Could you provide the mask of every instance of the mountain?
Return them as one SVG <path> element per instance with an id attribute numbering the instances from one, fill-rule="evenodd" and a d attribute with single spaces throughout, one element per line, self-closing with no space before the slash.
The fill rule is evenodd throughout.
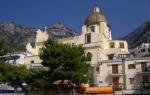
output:
<path id="1" fill-rule="evenodd" d="M 145 22 L 134 30 L 134 31 L 130 33 L 126 36 L 120 39 L 125 40 L 128 42 L 129 48 L 134 48 L 139 45 L 143 43 L 143 42 L 148 43 L 150 43 L 150 21 L 146 21 L 148 22 Z"/>
<path id="2" fill-rule="evenodd" d="M 35 41 L 36 34 L 36 30 L 40 28 L 25 27 L 20 25 L 18 25 L 14 22 L 13 21 L 9 21 L 7 22 L 1 22 L 0 25 L 0 37 L 4 37 L 6 39 L 7 45 L 8 47 L 12 49 L 16 49 L 16 48 L 18 49 L 25 48 L 25 46 L 29 40 L 32 43 L 36 42 Z M 60 23 L 57 24 L 48 26 L 47 29 L 48 34 L 56 37 L 59 38 L 69 37 L 77 35 L 77 33 L 73 31 L 73 30 L 69 28 L 64 26 L 64 24 Z M 43 29 L 45 28 L 41 29 L 41 30 L 45 30 Z"/>

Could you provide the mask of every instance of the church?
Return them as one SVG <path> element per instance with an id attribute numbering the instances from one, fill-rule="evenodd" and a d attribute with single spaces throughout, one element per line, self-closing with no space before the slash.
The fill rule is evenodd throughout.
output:
<path id="1" fill-rule="evenodd" d="M 89 72 L 93 79 L 92 83 L 97 86 L 104 86 L 113 85 L 116 91 L 121 90 L 123 91 L 119 93 L 133 94 L 133 93 L 137 94 L 141 93 L 139 89 L 141 89 L 141 87 L 145 87 L 146 86 L 141 86 L 141 83 L 145 83 L 149 82 L 150 76 L 150 70 L 148 69 L 150 65 L 150 58 L 127 58 L 126 54 L 127 55 L 129 54 L 127 42 L 122 40 L 113 40 L 112 38 L 111 31 L 111 27 L 109 22 L 106 16 L 100 10 L 98 5 L 96 5 L 91 13 L 86 19 L 82 27 L 82 30 L 81 35 L 67 38 L 58 39 L 58 42 L 66 44 L 81 46 L 85 48 L 85 53 L 88 58 L 89 58 L 88 62 L 91 66 L 90 72 Z M 29 68 L 40 67 L 41 65 L 35 63 L 41 63 L 42 60 L 39 58 L 39 54 L 43 46 L 43 42 L 47 41 L 48 38 L 48 34 L 46 30 L 44 31 L 38 30 L 37 33 L 36 37 L 35 46 L 32 46 L 30 42 L 26 45 L 26 49 L 29 55 L 25 57 L 25 63 Z M 142 92 L 146 93 L 148 92 L 144 91 Z M 147 70 L 145 73 L 145 69 Z M 139 90 L 134 90 L 137 89 Z"/>
<path id="2" fill-rule="evenodd" d="M 60 44 L 61 43 L 75 45 L 79 46 L 80 45 L 84 47 L 85 49 L 86 55 L 91 57 L 90 61 L 89 59 L 91 66 L 97 65 L 98 61 L 107 60 L 111 60 L 116 58 L 121 54 L 127 54 L 129 53 L 128 49 L 128 45 L 126 41 L 118 40 L 112 40 L 111 29 L 111 27 L 108 20 L 106 16 L 102 14 L 101 10 L 100 10 L 98 5 L 96 5 L 93 10 L 91 14 L 87 17 L 83 26 L 82 27 L 82 32 L 80 36 L 78 36 L 66 38 L 59 39 Z M 27 51 L 33 55 L 38 55 L 43 45 L 42 42 L 46 41 L 48 38 L 48 33 L 45 31 L 38 30 L 37 33 L 36 38 L 35 47 L 32 47 L 30 43 L 29 42 L 26 46 Z"/>
<path id="3" fill-rule="evenodd" d="M 91 58 L 90 62 L 91 66 L 96 64 L 99 62 L 97 61 L 107 60 L 111 60 L 116 58 L 121 54 L 127 54 L 129 53 L 128 49 L 128 45 L 126 41 L 118 40 L 112 40 L 111 29 L 111 27 L 108 20 L 106 16 L 102 14 L 101 10 L 100 10 L 98 5 L 96 5 L 93 10 L 91 14 L 87 17 L 83 26 L 82 27 L 82 32 L 80 36 L 76 36 L 74 37 L 61 39 L 59 40 L 61 43 L 65 43 L 75 45 L 81 45 L 87 50 L 85 51 L 88 56 L 89 56 L 90 54 Z"/>
<path id="4" fill-rule="evenodd" d="M 81 35 L 67 38 L 58 39 L 58 42 L 66 44 L 81 46 L 85 48 L 85 52 L 89 59 L 88 62 L 91 66 L 91 74 L 94 79 L 93 79 L 95 84 L 96 82 L 96 78 L 95 80 L 96 75 L 96 71 L 95 68 L 98 64 L 100 62 L 106 60 L 113 60 L 118 58 L 119 56 L 120 55 L 129 53 L 128 49 L 128 45 L 126 41 L 118 40 L 112 40 L 111 29 L 109 22 L 106 16 L 102 14 L 101 10 L 100 10 L 98 5 L 96 5 L 93 10 L 92 12 L 86 19 L 83 26 L 82 27 L 82 31 Z M 38 30 L 37 33 L 36 37 L 35 46 L 33 47 L 30 42 L 26 45 L 26 49 L 29 55 L 30 56 L 27 56 L 25 60 L 28 65 L 27 65 L 29 68 L 33 66 L 33 64 L 36 66 L 41 66 L 39 65 L 35 65 L 34 63 L 41 63 L 42 60 L 40 60 L 39 56 L 38 56 L 42 47 L 43 47 L 43 42 L 47 41 L 48 37 L 48 34 L 45 29 L 45 31 Z"/>

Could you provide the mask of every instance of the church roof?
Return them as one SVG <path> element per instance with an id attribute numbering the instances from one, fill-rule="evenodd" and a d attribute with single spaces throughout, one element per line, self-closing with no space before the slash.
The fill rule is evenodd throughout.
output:
<path id="1" fill-rule="evenodd" d="M 87 17 L 87 19 L 85 21 L 85 25 L 90 26 L 90 25 L 99 24 L 101 22 L 105 22 L 109 25 L 107 17 L 102 14 L 99 9 L 98 5 L 96 5 L 91 15 Z"/>

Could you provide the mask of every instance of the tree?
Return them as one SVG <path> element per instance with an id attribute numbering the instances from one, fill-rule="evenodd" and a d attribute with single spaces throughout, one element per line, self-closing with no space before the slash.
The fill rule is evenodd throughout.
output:
<path id="1" fill-rule="evenodd" d="M 19 86 L 23 88 L 24 91 L 25 87 L 24 89 L 23 84 L 24 83 L 28 82 L 28 77 L 29 79 L 30 74 L 29 70 L 27 70 L 26 66 L 20 65 L 17 66 L 5 63 L 3 56 L 4 55 L 7 53 L 8 49 L 6 48 L 6 44 L 5 39 L 1 38 L 0 39 L 0 83 L 8 83 L 6 84 L 10 85 L 14 87 L 18 87 Z"/>
<path id="2" fill-rule="evenodd" d="M 10 68 L 6 66 L 8 65 L 3 63 L 5 63 L 2 56 L 6 54 L 8 50 L 6 47 L 6 42 L 4 38 L 0 37 L 0 83 L 2 83 L 5 78 L 5 76 L 2 76 L 6 74 L 4 72 L 6 71 L 6 73 L 9 69 Z"/>
<path id="3" fill-rule="evenodd" d="M 0 56 L 2 56 L 6 54 L 8 50 L 8 48 L 6 46 L 6 40 L 4 38 L 0 37 Z"/>
<path id="4" fill-rule="evenodd" d="M 16 66 L 4 63 L 0 63 L 0 68 L 1 76 L 3 77 L 2 81 L 5 83 L 9 84 L 15 87 L 20 86 L 22 87 L 22 83 L 28 82 L 27 81 L 27 80 L 30 74 L 29 70 L 27 70 L 25 66 L 21 65 L 20 66 Z"/>
<path id="5" fill-rule="evenodd" d="M 88 80 L 88 76 L 87 75 L 90 65 L 86 63 L 86 59 L 87 59 L 85 55 L 84 48 L 83 48 L 80 46 L 72 46 L 69 44 L 65 44 L 59 43 L 53 38 L 49 38 L 47 42 L 45 44 L 42 52 L 40 56 L 40 57 L 43 61 L 42 62 L 43 65 L 49 68 L 48 72 L 49 80 L 51 83 L 51 85 L 54 81 L 58 80 L 62 80 L 62 81 L 66 80 L 70 80 L 73 84 L 77 85 L 81 85 L 79 84 L 85 82 Z M 86 78 L 85 76 L 86 74 Z"/>

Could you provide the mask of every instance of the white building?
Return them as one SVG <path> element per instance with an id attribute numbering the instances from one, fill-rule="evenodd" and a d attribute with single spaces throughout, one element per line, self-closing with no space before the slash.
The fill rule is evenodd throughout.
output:
<path id="1" fill-rule="evenodd" d="M 4 59 L 6 63 L 14 65 L 25 65 L 24 59 L 26 55 L 26 53 L 24 52 L 15 52 L 17 53 L 8 54 L 0 57 Z"/>
<path id="2" fill-rule="evenodd" d="M 142 44 L 138 46 L 135 48 L 129 50 L 130 52 L 133 56 L 134 57 L 143 57 L 150 56 L 150 44 L 148 43 L 142 43 Z"/>

